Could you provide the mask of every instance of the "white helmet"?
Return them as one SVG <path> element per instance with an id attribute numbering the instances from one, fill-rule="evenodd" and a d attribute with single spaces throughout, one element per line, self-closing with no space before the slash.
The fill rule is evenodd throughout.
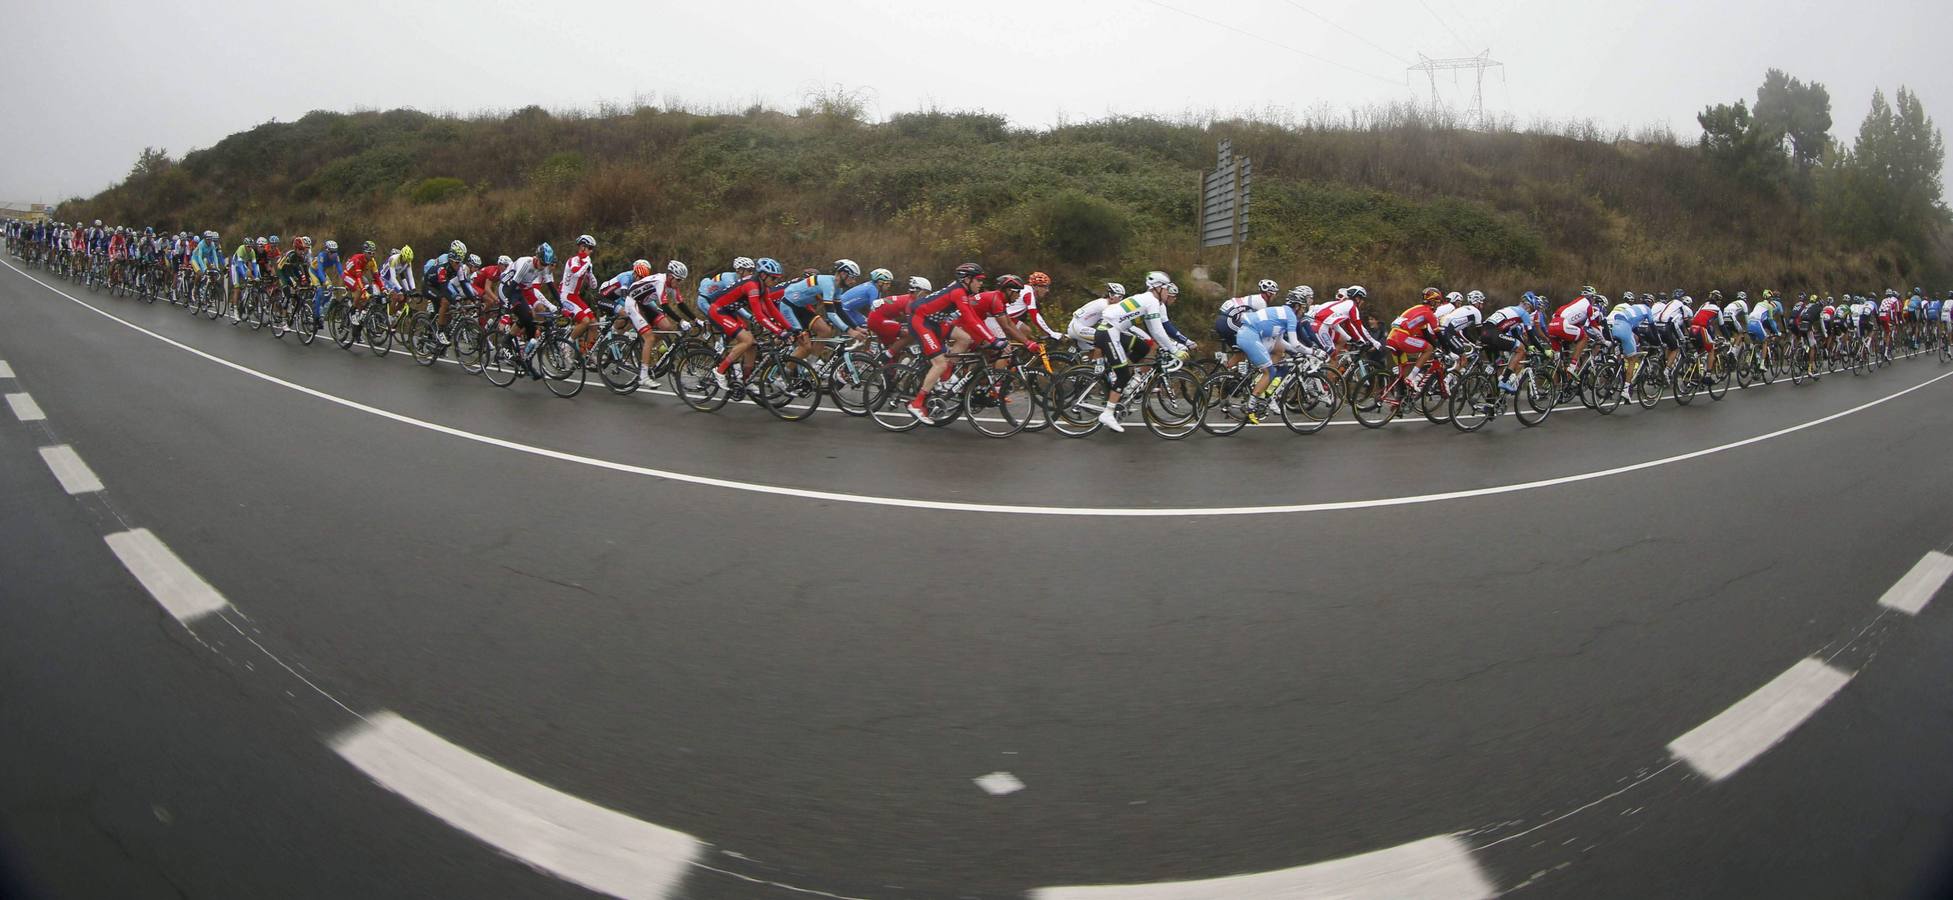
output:
<path id="1" fill-rule="evenodd" d="M 894 279 L 893 273 L 889 270 L 885 268 L 878 268 L 871 270 L 868 274 L 868 281 L 880 283 L 882 282 L 893 283 Z"/>
<path id="2" fill-rule="evenodd" d="M 1107 282 L 1105 288 L 1108 295 L 1113 298 L 1122 298 L 1126 296 L 1126 289 L 1121 283 L 1113 282 Z"/>
<path id="3" fill-rule="evenodd" d="M 1177 284 L 1169 281 L 1165 286 L 1167 293 L 1169 297 L 1175 297 L 1180 293 Z"/>
<path id="4" fill-rule="evenodd" d="M 1363 300 L 1367 298 L 1367 291 L 1360 285 L 1352 285 L 1346 289 L 1348 299 Z"/>
<path id="5" fill-rule="evenodd" d="M 1273 279 L 1261 279 L 1257 285 L 1258 292 L 1266 294 L 1273 294 L 1279 292 L 1279 285 Z"/>
<path id="6" fill-rule="evenodd" d="M 503 254 L 498 257 L 497 264 L 505 268 L 513 267 L 514 261 L 510 256 Z"/>
<path id="7" fill-rule="evenodd" d="M 334 240 L 327 240 L 324 245 L 324 249 L 328 251 L 335 252 L 339 250 L 338 243 Z"/>
<path id="8" fill-rule="evenodd" d="M 1452 305 L 1456 306 L 1462 303 L 1464 299 L 1463 295 L 1459 292 L 1453 291 L 1446 295 L 1445 300 Z"/>
<path id="9" fill-rule="evenodd" d="M 755 268 L 754 260 L 748 257 L 742 256 L 733 258 L 732 267 L 735 272 L 745 270 L 751 270 Z"/>
<path id="10" fill-rule="evenodd" d="M 1312 287 L 1305 285 L 1298 285 L 1290 290 L 1285 299 L 1286 304 L 1297 306 L 1305 306 L 1311 303 L 1315 297 Z"/>
<path id="11" fill-rule="evenodd" d="M 925 293 L 933 290 L 933 285 L 929 279 L 921 276 L 911 276 L 908 282 L 908 289 L 913 293 Z"/>
<path id="12" fill-rule="evenodd" d="M 850 259 L 838 259 L 834 264 L 834 270 L 836 275 L 845 274 L 853 278 L 859 278 L 861 274 L 861 268 L 857 263 Z"/>
<path id="13" fill-rule="evenodd" d="M 1349 299 L 1347 288 L 1339 288 L 1334 296 L 1334 300 L 1337 302 L 1341 302 Z"/>
<path id="14" fill-rule="evenodd" d="M 1145 283 L 1146 289 L 1150 290 L 1163 287 L 1170 283 L 1170 277 L 1164 272 L 1155 270 L 1148 273 L 1145 278 Z"/>
<path id="15" fill-rule="evenodd" d="M 667 269 L 668 274 L 673 278 L 681 282 L 689 278 L 689 269 L 683 262 L 676 260 L 672 260 L 668 262 Z"/>
<path id="16" fill-rule="evenodd" d="M 457 260 L 465 258 L 468 252 L 465 243 L 459 240 L 453 240 L 449 246 L 449 254 Z"/>
<path id="17" fill-rule="evenodd" d="M 1465 299 L 1468 304 L 1472 306 L 1479 306 L 1483 304 L 1486 298 L 1482 291 L 1474 289 L 1467 294 Z"/>

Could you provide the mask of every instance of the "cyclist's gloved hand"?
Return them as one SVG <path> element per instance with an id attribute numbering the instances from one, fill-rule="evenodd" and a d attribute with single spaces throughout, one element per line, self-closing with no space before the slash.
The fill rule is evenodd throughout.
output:
<path id="1" fill-rule="evenodd" d="M 1034 354 L 1040 352 L 1042 348 L 1042 346 L 1039 342 L 1033 341 L 1026 344 L 1025 347 L 1027 351 Z"/>
<path id="2" fill-rule="evenodd" d="M 992 339 L 986 346 L 991 351 L 997 353 L 1001 353 L 1008 347 L 1008 341 L 1002 338 Z"/>

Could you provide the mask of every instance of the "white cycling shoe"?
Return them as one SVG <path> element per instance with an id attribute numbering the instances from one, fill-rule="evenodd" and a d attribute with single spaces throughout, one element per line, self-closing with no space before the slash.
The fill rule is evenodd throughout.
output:
<path id="1" fill-rule="evenodd" d="M 1099 414 L 1098 420 L 1101 424 L 1115 432 L 1122 433 L 1125 431 L 1124 427 L 1111 409 L 1106 409 Z"/>

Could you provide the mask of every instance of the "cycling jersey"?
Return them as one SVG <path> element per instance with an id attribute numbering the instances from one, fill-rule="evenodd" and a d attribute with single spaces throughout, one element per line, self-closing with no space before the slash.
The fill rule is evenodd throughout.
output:
<path id="1" fill-rule="evenodd" d="M 870 309 L 864 325 L 887 347 L 893 347 L 899 339 L 903 324 L 907 322 L 909 308 L 915 296 L 911 294 L 900 294 L 881 300 Z"/>
<path id="2" fill-rule="evenodd" d="M 828 321 L 838 330 L 844 331 L 852 328 L 865 326 L 869 314 L 881 301 L 880 289 L 876 283 L 871 281 L 856 285 L 843 292 L 827 313 Z"/>
<path id="3" fill-rule="evenodd" d="M 316 256 L 314 260 L 314 274 L 317 284 L 328 285 L 338 276 L 342 276 L 341 260 L 337 250 L 323 249 Z"/>
<path id="4" fill-rule="evenodd" d="M 792 322 L 796 327 L 806 327 L 816 314 L 816 310 L 824 307 L 836 300 L 839 290 L 837 276 L 816 274 L 805 276 L 783 284 L 780 288 L 780 311 L 793 317 Z"/>
<path id="5" fill-rule="evenodd" d="M 238 247 L 231 258 L 231 271 L 235 281 L 242 281 L 259 277 L 260 273 L 256 249 L 247 241 Z"/>
<path id="6" fill-rule="evenodd" d="M 1284 305 L 1248 311 L 1240 320 L 1235 335 L 1235 345 L 1256 367 L 1266 367 L 1272 363 L 1271 348 L 1279 341 L 1289 353 L 1302 353 L 1305 347 L 1298 338 L 1298 321 L 1293 310 Z"/>
<path id="7" fill-rule="evenodd" d="M 1251 312 L 1266 309 L 1268 304 L 1263 296 L 1259 293 L 1239 297 L 1229 298 L 1221 303 L 1214 326 L 1216 335 L 1228 340 L 1232 339 L 1243 317 Z"/>
<path id="8" fill-rule="evenodd" d="M 945 339 L 951 328 L 962 328 L 977 344 L 990 344 L 996 340 L 982 321 L 982 317 L 975 311 L 973 297 L 958 283 L 923 297 L 910 305 L 910 324 L 926 356 L 933 358 L 943 352 Z"/>
<path id="9" fill-rule="evenodd" d="M 1089 345 L 1093 340 L 1099 323 L 1103 317 L 1105 308 L 1113 301 L 1109 298 L 1095 298 L 1075 310 L 1067 329 L 1067 335 L 1083 345 Z"/>
<path id="10" fill-rule="evenodd" d="M 683 300 L 676 283 L 665 273 L 657 273 L 642 279 L 635 279 L 626 293 L 620 300 L 619 305 L 639 334 L 648 333 L 659 319 L 667 316 L 663 308 Z"/>
<path id="11" fill-rule="evenodd" d="M 423 286 L 425 294 L 431 297 L 460 299 L 461 294 L 460 288 L 467 282 L 462 271 L 463 261 L 445 253 L 425 264 L 423 272 L 426 281 Z"/>
<path id="12" fill-rule="evenodd" d="M 1318 343 L 1323 345 L 1325 349 L 1333 349 L 1335 337 L 1340 334 L 1345 340 L 1352 341 L 1360 339 L 1373 348 L 1380 346 L 1375 337 L 1362 327 L 1355 300 L 1346 299 L 1331 302 L 1312 308 L 1311 313 Z"/>
<path id="13" fill-rule="evenodd" d="M 127 238 L 121 234 L 115 234 L 107 241 L 107 250 L 110 257 L 118 260 L 126 258 L 128 251 L 128 245 Z"/>
<path id="14" fill-rule="evenodd" d="M 210 269 L 219 269 L 223 264 L 223 255 L 215 242 L 204 239 L 200 239 L 191 255 L 191 264 L 200 273 Z"/>
<path id="15" fill-rule="evenodd" d="M 1598 318 L 1595 303 L 1592 298 L 1583 296 L 1578 298 L 1555 311 L 1546 330 L 1548 334 L 1556 343 L 1565 344 L 1578 342 L 1590 320 Z"/>
<path id="16" fill-rule="evenodd" d="M 1117 304 L 1108 304 L 1099 323 L 1100 330 L 1111 332 L 1115 338 L 1124 333 L 1138 334 L 1142 327 L 1153 343 L 1164 350 L 1177 351 L 1183 348 L 1168 329 L 1169 321 L 1165 305 L 1149 291 L 1125 299 Z"/>
<path id="17" fill-rule="evenodd" d="M 598 299 L 607 306 L 623 295 L 636 280 L 636 275 L 634 269 L 627 269 L 602 283 L 597 290 Z"/>
<path id="18" fill-rule="evenodd" d="M 593 317 L 588 301 L 583 297 L 586 290 L 594 297 L 599 287 L 594 274 L 594 259 L 587 253 L 578 252 L 564 261 L 562 280 L 558 287 L 558 297 L 566 312 L 582 322 Z"/>
<path id="19" fill-rule="evenodd" d="M 1886 297 L 1881 300 L 1878 306 L 1878 319 L 1885 324 L 1890 324 L 1898 308 L 1898 299 L 1891 297 Z"/>
<path id="20" fill-rule="evenodd" d="M 708 313 L 712 320 L 730 337 L 747 328 L 746 322 L 749 318 L 774 335 L 784 334 L 791 328 L 782 318 L 773 300 L 777 293 L 777 288 L 771 291 L 762 288 L 757 276 L 740 280 L 720 292 L 711 303 Z"/>
<path id="21" fill-rule="evenodd" d="M 1434 334 L 1436 311 L 1428 305 L 1418 304 L 1408 309 L 1392 321 L 1385 345 L 1398 353 L 1420 353 L 1430 347 L 1429 340 Z"/>
<path id="22" fill-rule="evenodd" d="M 340 282 L 349 292 L 360 293 L 377 281 L 377 262 L 365 252 L 360 252 L 347 259 Z"/>
<path id="23" fill-rule="evenodd" d="M 389 257 L 380 270 L 380 282 L 389 292 L 410 293 L 417 289 L 411 265 L 397 252 Z"/>

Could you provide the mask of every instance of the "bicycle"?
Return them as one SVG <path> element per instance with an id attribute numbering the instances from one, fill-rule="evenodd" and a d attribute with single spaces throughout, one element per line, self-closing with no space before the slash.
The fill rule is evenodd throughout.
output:
<path id="1" fill-rule="evenodd" d="M 1535 371 L 1536 354 L 1527 354 L 1517 375 L 1515 391 L 1508 392 L 1500 385 L 1500 373 L 1506 370 L 1505 353 L 1489 359 L 1481 358 L 1478 365 L 1463 376 L 1458 389 L 1451 402 L 1451 422 L 1460 431 L 1472 433 L 1504 413 L 1509 397 L 1516 417 L 1526 427 L 1538 426 L 1554 409 L 1552 392 L 1557 389 L 1539 383 Z"/>
<path id="2" fill-rule="evenodd" d="M 1190 373 L 1183 371 L 1179 359 L 1149 360 L 1127 364 L 1135 371 L 1116 405 L 1107 405 L 1112 382 L 1100 363 L 1075 365 L 1061 372 L 1053 383 L 1052 428 L 1069 437 L 1085 437 L 1103 427 L 1098 415 L 1110 408 L 1115 418 L 1124 419 L 1137 406 L 1147 429 L 1163 439 L 1180 440 L 1199 428 L 1200 382 Z"/>

